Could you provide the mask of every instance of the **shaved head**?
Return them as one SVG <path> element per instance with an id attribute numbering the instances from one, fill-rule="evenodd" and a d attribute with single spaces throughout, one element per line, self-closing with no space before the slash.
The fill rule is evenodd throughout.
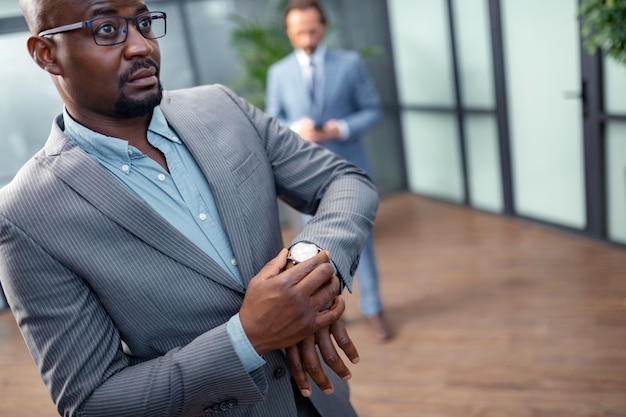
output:
<path id="1" fill-rule="evenodd" d="M 20 0 L 20 5 L 31 34 L 36 35 L 46 29 L 51 28 L 57 25 L 60 12 L 66 8 L 64 7 L 71 7 L 66 0 Z"/>
<path id="2" fill-rule="evenodd" d="M 127 31 L 122 42 L 103 46 L 96 43 L 93 28 L 81 26 L 40 36 L 43 31 L 78 22 L 84 22 L 108 16 L 120 17 L 130 21 L 149 11 L 144 0 L 19 0 L 31 34 L 27 41 L 27 48 L 32 59 L 43 69 L 49 73 L 69 113 L 80 123 L 104 134 L 109 131 L 115 137 L 116 127 L 109 123 L 111 118 L 124 119 L 137 119 L 149 117 L 162 98 L 162 87 L 160 81 L 160 51 L 157 39 L 146 38 L 136 24 Z"/>

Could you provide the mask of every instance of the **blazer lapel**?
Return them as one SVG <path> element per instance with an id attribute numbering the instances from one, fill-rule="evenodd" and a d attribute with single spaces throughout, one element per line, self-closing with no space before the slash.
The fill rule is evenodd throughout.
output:
<path id="1" fill-rule="evenodd" d="M 285 78 L 284 83 L 285 86 L 290 86 L 292 90 L 289 92 L 297 97 L 297 102 L 302 104 L 302 108 L 304 109 L 304 113 L 314 118 L 315 114 L 315 104 L 311 99 L 309 88 L 303 74 L 302 70 L 294 52 L 289 57 L 288 65 L 284 74 Z M 319 100 L 316 96 L 316 102 Z"/>
<path id="2" fill-rule="evenodd" d="M 54 131 L 46 146 L 46 153 L 52 156 L 42 160 L 53 170 L 54 174 L 67 184 L 106 216 L 139 238 L 164 254 L 223 285 L 238 291 L 243 291 L 242 287 L 210 257 L 195 245 L 147 204 L 119 182 L 111 175 L 94 159 L 67 138 L 58 130 L 55 136 Z"/>
<path id="3" fill-rule="evenodd" d="M 192 112 L 188 111 L 184 112 L 177 111 L 182 107 L 176 103 L 177 97 L 168 96 L 164 98 L 161 107 L 168 121 L 191 153 L 206 177 L 218 209 L 221 221 L 232 247 L 245 286 L 256 273 L 252 260 L 254 255 L 250 243 L 249 231 L 241 220 L 241 204 L 237 187 L 238 183 L 234 177 L 234 172 L 239 168 L 228 156 L 235 154 L 241 154 L 240 150 L 231 149 L 232 143 L 228 138 L 232 135 L 231 123 L 242 122 L 238 120 L 229 120 L 233 114 L 220 114 L 215 110 L 221 108 L 219 101 L 224 96 L 216 95 L 207 96 L 204 108 Z M 211 103 L 210 100 L 217 100 L 219 103 Z"/>

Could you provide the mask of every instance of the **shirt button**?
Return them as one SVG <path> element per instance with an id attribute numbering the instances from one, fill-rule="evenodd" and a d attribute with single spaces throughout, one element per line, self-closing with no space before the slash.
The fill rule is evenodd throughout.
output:
<path id="1" fill-rule="evenodd" d="M 198 216 L 201 221 L 202 221 L 206 220 L 207 216 L 205 213 L 200 213 L 199 216 Z"/>
<path id="2" fill-rule="evenodd" d="M 121 168 L 123 172 L 128 172 L 130 169 L 129 165 L 125 165 L 127 164 L 123 165 L 122 166 Z"/>
<path id="3" fill-rule="evenodd" d="M 231 264 L 231 265 L 236 266 L 237 266 L 237 262 L 235 258 L 234 258 L 230 260 Z"/>
<path id="4" fill-rule="evenodd" d="M 162 182 L 165 181 L 166 177 L 164 174 L 159 174 L 157 178 L 158 178 L 158 180 Z"/>

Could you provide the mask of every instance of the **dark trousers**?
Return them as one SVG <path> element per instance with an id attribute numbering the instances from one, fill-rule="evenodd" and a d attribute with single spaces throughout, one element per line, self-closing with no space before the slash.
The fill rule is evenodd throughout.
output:
<path id="1" fill-rule="evenodd" d="M 317 410 L 313 405 L 309 398 L 303 397 L 294 381 L 292 379 L 292 384 L 296 406 L 298 413 L 298 417 L 321 417 Z"/>

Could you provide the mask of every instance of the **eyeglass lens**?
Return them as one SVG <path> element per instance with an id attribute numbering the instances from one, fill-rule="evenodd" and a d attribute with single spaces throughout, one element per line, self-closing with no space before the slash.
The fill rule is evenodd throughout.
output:
<path id="1" fill-rule="evenodd" d="M 154 39 L 159 38 L 165 35 L 166 27 L 165 15 L 162 13 L 154 12 L 140 15 L 131 19 L 116 16 L 97 18 L 92 20 L 91 26 L 95 42 L 101 46 L 113 45 L 124 42 L 127 38 L 129 21 L 135 24 L 136 27 L 143 36 L 148 39 Z"/>

